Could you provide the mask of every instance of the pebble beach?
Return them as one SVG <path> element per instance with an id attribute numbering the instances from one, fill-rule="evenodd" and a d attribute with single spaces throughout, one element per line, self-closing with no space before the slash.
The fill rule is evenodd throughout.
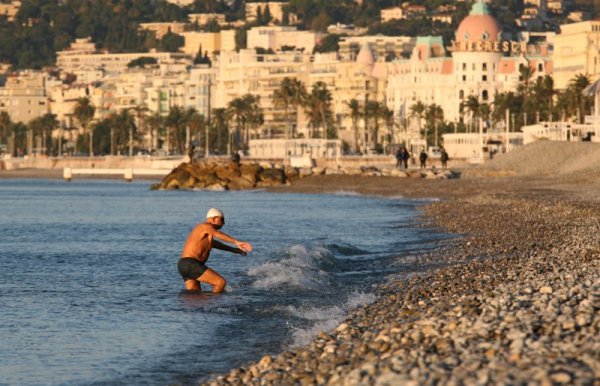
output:
<path id="1" fill-rule="evenodd" d="M 600 144 L 539 142 L 518 149 L 479 166 L 454 168 L 458 179 L 439 179 L 354 175 L 321 175 L 298 179 L 291 184 L 268 188 L 271 192 L 292 193 L 329 193 L 350 192 L 377 197 L 431 198 L 415 221 L 417 226 L 433 227 L 457 236 L 426 253 L 415 256 L 397 256 L 425 262 L 441 262 L 438 268 L 409 276 L 391 276 L 377 287 L 377 299 L 370 305 L 355 309 L 335 329 L 320 332 L 307 346 L 288 348 L 273 356 L 268 355 L 209 380 L 207 385 L 483 385 L 487 384 L 534 385 L 600 385 Z M 0 171 L 0 178 L 62 178 L 58 170 L 28 170 Z"/>
<path id="2" fill-rule="evenodd" d="M 428 253 L 414 258 L 425 260 L 432 258 L 445 262 L 442 267 L 409 277 L 391 277 L 377 288 L 378 298 L 374 303 L 351 312 L 336 329 L 321 332 L 308 346 L 288 349 L 274 356 L 266 355 L 259 360 L 210 380 L 208 385 L 425 385 L 434 384 L 467 385 L 477 384 L 600 385 L 600 183 L 599 164 L 592 161 L 600 154 L 600 145 L 543 143 L 525 147 L 482 166 L 462 171 L 462 178 L 455 180 L 402 179 L 386 177 L 318 176 L 300 180 L 291 186 L 272 189 L 279 192 L 326 193 L 350 191 L 373 196 L 398 196 L 440 199 L 424 206 L 417 224 L 437 227 L 458 236 Z M 557 170 L 555 159 L 548 156 L 558 151 L 568 156 Z"/>

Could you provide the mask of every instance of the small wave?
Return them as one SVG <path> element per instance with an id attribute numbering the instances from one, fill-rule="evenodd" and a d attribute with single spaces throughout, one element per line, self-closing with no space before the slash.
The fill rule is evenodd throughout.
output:
<path id="1" fill-rule="evenodd" d="M 302 245 L 294 245 L 284 252 L 284 258 L 276 261 L 271 261 L 249 269 L 248 275 L 255 278 L 252 287 L 260 289 L 290 288 L 299 288 L 316 291 L 332 285 L 332 279 L 330 275 L 327 271 L 334 263 L 335 259 L 328 249 L 322 246 L 317 246 L 309 247 Z"/>
<path id="2" fill-rule="evenodd" d="M 344 243 L 333 243 L 326 246 L 335 253 L 337 253 L 343 256 L 347 256 L 364 255 L 369 253 L 369 252 L 358 248 L 352 245 Z"/>
<path id="3" fill-rule="evenodd" d="M 341 306 L 335 306 L 320 308 L 314 307 L 298 308 L 291 306 L 288 307 L 288 311 L 297 317 L 314 322 L 308 327 L 292 327 L 292 346 L 302 346 L 308 344 L 320 331 L 330 331 L 337 327 L 347 314 L 351 310 L 359 306 L 363 306 L 372 303 L 376 298 L 375 294 L 354 292 L 349 295 L 345 303 Z"/>
<path id="4" fill-rule="evenodd" d="M 341 190 L 339 190 L 333 193 L 334 195 L 343 196 L 363 196 L 359 193 L 354 191 Z"/>

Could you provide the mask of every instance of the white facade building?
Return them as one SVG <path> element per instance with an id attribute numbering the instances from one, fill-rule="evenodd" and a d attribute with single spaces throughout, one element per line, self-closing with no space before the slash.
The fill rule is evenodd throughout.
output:
<path id="1" fill-rule="evenodd" d="M 120 72 L 126 70 L 128 64 L 132 61 L 143 57 L 147 57 L 155 59 L 160 63 L 164 63 L 183 62 L 191 64 L 192 60 L 191 56 L 183 53 L 157 52 L 123 53 L 98 53 L 90 39 L 78 39 L 73 43 L 69 49 L 57 52 L 57 59 L 56 66 L 64 72 L 73 73 L 77 71 L 102 69 L 109 72 Z"/>
<path id="2" fill-rule="evenodd" d="M 282 49 L 283 46 L 292 47 L 297 50 L 303 50 L 308 53 L 312 53 L 314 49 L 316 40 L 316 33 L 308 31 L 298 31 L 296 27 L 276 26 L 270 26 L 268 27 L 252 27 L 247 33 L 247 48 L 258 48 L 271 49 L 277 51 Z"/>

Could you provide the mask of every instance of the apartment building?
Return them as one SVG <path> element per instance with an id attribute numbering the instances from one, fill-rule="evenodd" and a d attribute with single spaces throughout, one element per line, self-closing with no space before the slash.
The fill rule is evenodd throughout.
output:
<path id="1" fill-rule="evenodd" d="M 394 20 L 400 20 L 405 19 L 407 18 L 406 13 L 402 7 L 391 7 L 393 8 L 382 9 L 381 12 L 381 17 L 380 15 L 381 22 L 388 22 Z"/>
<path id="2" fill-rule="evenodd" d="M 394 36 L 389 36 L 377 35 L 375 36 L 360 36 L 342 37 L 339 42 L 339 55 L 341 60 L 348 61 L 354 61 L 363 46 L 368 45 L 376 60 L 383 58 L 389 60 L 396 58 L 409 57 L 415 45 L 416 37 Z"/>
<path id="3" fill-rule="evenodd" d="M 592 81 L 596 79 L 600 76 L 600 53 L 598 49 L 600 46 L 600 21 L 594 20 L 568 24 L 564 24 L 560 26 L 560 33 L 557 33 L 554 38 L 554 51 L 552 55 L 554 84 L 557 89 L 565 89 L 568 85 L 569 81 L 579 74 L 588 75 Z"/>
<path id="4" fill-rule="evenodd" d="M 247 22 L 251 22 L 256 21 L 257 15 L 260 13 L 264 15 L 268 7 L 268 9 L 270 14 L 273 22 L 280 23 L 284 21 L 284 7 L 288 5 L 288 2 L 277 2 L 264 1 L 260 2 L 252 2 L 254 3 L 246 2 L 245 5 L 245 13 Z M 288 20 L 289 24 L 295 24 L 297 21 L 297 16 L 292 13 L 288 13 Z"/>
<path id="5" fill-rule="evenodd" d="M 252 27 L 247 33 L 247 48 L 258 48 L 271 49 L 276 51 L 280 50 L 284 47 L 292 47 L 298 50 L 303 50 L 308 53 L 312 53 L 316 43 L 316 33 L 309 31 L 298 31 L 296 27 L 278 26 L 270 26 L 266 27 Z"/>
<path id="6" fill-rule="evenodd" d="M 102 69 L 109 72 L 121 72 L 127 69 L 127 65 L 132 61 L 144 57 L 155 58 L 159 63 L 186 62 L 192 64 L 192 57 L 184 53 L 156 52 L 122 53 L 98 53 L 90 38 L 86 39 L 78 39 L 66 50 L 57 52 L 57 59 L 56 66 L 65 72 L 72 73 L 81 70 L 87 70 Z"/>
<path id="7" fill-rule="evenodd" d="M 222 51 L 231 51 L 235 50 L 235 30 L 223 30 L 219 32 L 202 32 L 194 31 L 184 32 L 181 34 L 184 38 L 184 45 L 181 50 L 186 54 L 195 57 L 198 53 L 207 54 L 210 58 L 214 58 L 215 54 Z"/>
<path id="8" fill-rule="evenodd" d="M 14 75 L 8 76 L 5 86 L 0 88 L 0 111 L 6 111 L 10 116 L 12 121 L 26 123 L 49 112 L 48 103 L 48 98 L 46 92 L 46 88 L 47 74 L 42 72 L 26 71 Z"/>
<path id="9" fill-rule="evenodd" d="M 181 34 L 185 29 L 185 23 L 177 22 L 153 22 L 149 23 L 140 23 L 140 29 L 150 31 L 154 33 L 156 38 L 160 40 L 168 33 Z"/>
<path id="10" fill-rule="evenodd" d="M 249 93 L 259 97 L 264 116 L 264 123 L 259 132 L 254 133 L 254 137 L 283 137 L 286 131 L 287 123 L 284 118 L 285 113 L 283 108 L 276 106 L 273 97 L 273 92 L 278 89 L 284 77 L 296 78 L 306 81 L 305 70 L 312 55 L 298 51 L 291 51 L 279 52 L 273 55 L 260 55 L 253 49 L 245 49 L 238 52 L 232 51 L 222 52 L 214 66 L 216 73 L 214 88 L 214 108 L 226 108 L 230 101 Z"/>
<path id="11" fill-rule="evenodd" d="M 227 25 L 225 14 L 211 13 L 194 13 L 188 15 L 188 19 L 191 24 L 197 24 L 201 26 L 205 25 L 210 21 L 214 20 L 221 26 Z"/>

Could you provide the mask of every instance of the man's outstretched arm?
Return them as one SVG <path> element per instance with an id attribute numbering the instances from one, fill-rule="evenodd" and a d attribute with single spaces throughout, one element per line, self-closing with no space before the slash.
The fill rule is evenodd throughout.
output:
<path id="1" fill-rule="evenodd" d="M 230 252 L 239 254 L 244 256 L 247 254 L 246 251 L 240 248 L 236 248 L 225 244 L 213 239 L 212 246 L 214 248 Z"/>
<path id="2" fill-rule="evenodd" d="M 231 243 L 235 245 L 246 252 L 250 252 L 253 248 L 251 244 L 246 242 L 242 242 L 237 240 L 230 236 L 220 231 L 216 230 L 214 232 L 214 238 L 216 238 L 223 241 Z"/>

